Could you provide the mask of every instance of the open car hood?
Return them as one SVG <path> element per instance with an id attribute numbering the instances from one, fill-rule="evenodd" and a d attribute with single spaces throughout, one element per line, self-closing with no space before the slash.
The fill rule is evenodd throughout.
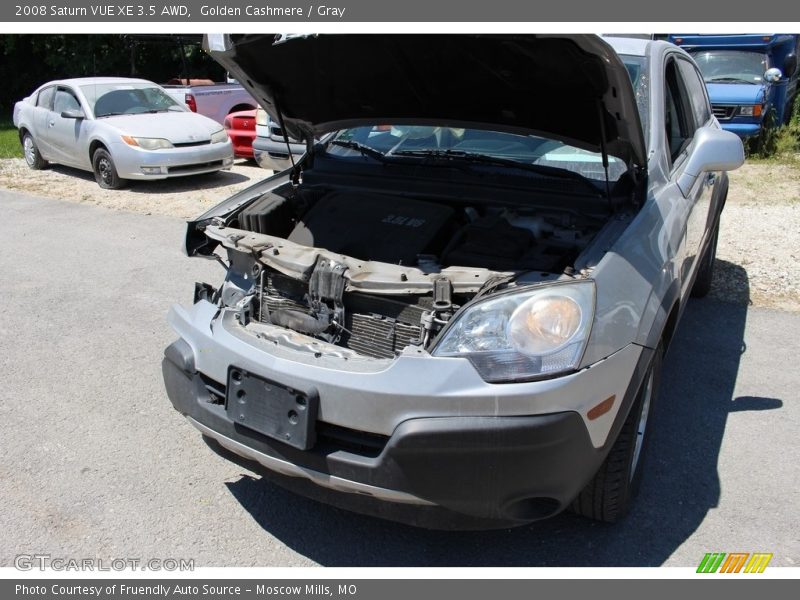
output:
<path id="1" fill-rule="evenodd" d="M 208 34 L 204 45 L 211 55 L 237 78 L 275 120 L 282 121 L 289 136 L 309 140 L 333 130 L 372 124 L 430 124 L 493 129 L 547 137 L 595 152 L 606 151 L 630 164 L 645 166 L 646 148 L 629 74 L 612 47 L 595 35 L 371 35 L 331 35 L 305 36 Z"/>

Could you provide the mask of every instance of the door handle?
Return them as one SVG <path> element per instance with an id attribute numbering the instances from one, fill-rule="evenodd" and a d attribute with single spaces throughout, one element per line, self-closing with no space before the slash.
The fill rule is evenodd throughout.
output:
<path id="1" fill-rule="evenodd" d="M 53 127 L 55 124 L 55 122 L 51 120 L 52 121 L 49 121 L 48 125 L 49 127 Z"/>

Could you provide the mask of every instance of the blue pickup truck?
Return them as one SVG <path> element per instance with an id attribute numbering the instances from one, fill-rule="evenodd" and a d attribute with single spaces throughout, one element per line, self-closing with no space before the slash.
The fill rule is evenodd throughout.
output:
<path id="1" fill-rule="evenodd" d="M 704 77 L 714 114 L 723 128 L 746 138 L 758 135 L 763 126 L 778 126 L 789 121 L 798 87 L 799 70 L 797 56 L 800 45 L 800 34 L 745 34 L 729 35 L 669 34 L 668 40 L 689 52 L 697 63 Z"/>

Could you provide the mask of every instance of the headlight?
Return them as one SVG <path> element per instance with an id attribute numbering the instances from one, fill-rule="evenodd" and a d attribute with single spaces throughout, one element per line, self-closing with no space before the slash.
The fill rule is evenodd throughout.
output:
<path id="1" fill-rule="evenodd" d="M 145 150 L 154 150 L 172 148 L 175 146 L 168 140 L 160 138 L 148 138 L 142 137 L 122 136 L 122 140 L 128 145 L 141 148 Z"/>
<path id="2" fill-rule="evenodd" d="M 755 105 L 744 105 L 739 107 L 739 114 L 742 116 L 754 116 L 756 117 L 761 116 L 763 110 L 763 106 L 759 104 Z"/>
<path id="3" fill-rule="evenodd" d="M 266 126 L 268 123 L 268 118 L 267 114 L 265 110 L 261 108 L 257 109 L 255 119 L 256 125 L 262 126 Z"/>
<path id="4" fill-rule="evenodd" d="M 461 356 L 469 359 L 486 382 L 501 382 L 536 379 L 576 369 L 582 357 L 589 335 L 593 318 L 595 298 L 595 286 L 592 280 L 534 287 L 524 290 L 506 292 L 468 307 L 445 332 L 432 353 L 436 356 Z"/>
<path id="5" fill-rule="evenodd" d="M 223 129 L 222 129 L 212 134 L 210 140 L 212 144 L 224 142 L 227 142 L 229 138 L 227 132 Z"/>

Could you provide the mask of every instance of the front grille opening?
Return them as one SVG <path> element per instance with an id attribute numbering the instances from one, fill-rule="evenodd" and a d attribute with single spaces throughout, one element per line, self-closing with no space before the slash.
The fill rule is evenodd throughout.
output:
<path id="1" fill-rule="evenodd" d="M 220 161 L 215 161 L 185 165 L 167 167 L 170 174 L 181 173 L 186 173 L 216 168 L 221 169 L 223 165 L 223 161 L 219 160 Z"/>
<path id="2" fill-rule="evenodd" d="M 424 312 L 430 308 L 431 298 L 415 298 L 412 302 L 408 299 L 389 296 L 375 296 L 345 292 L 343 300 L 345 308 L 345 330 L 338 344 L 364 356 L 381 359 L 395 358 L 406 346 L 420 344 L 423 333 L 420 323 Z M 309 289 L 307 284 L 279 274 L 265 273 L 261 289 L 259 320 L 269 323 L 269 313 L 283 309 L 308 312 L 307 294 Z"/>
<path id="3" fill-rule="evenodd" d="M 393 358 L 407 346 L 420 343 L 421 327 L 407 324 L 377 314 L 354 314 L 347 320 L 352 335 L 345 335 L 344 346 L 362 355 L 378 358 Z"/>
<path id="4" fill-rule="evenodd" d="M 200 372 L 200 377 L 209 395 L 208 403 L 218 405 L 225 405 L 226 386 L 212 379 L 201 373 Z"/>
<path id="5" fill-rule="evenodd" d="M 316 426 L 317 440 L 317 446 L 322 451 L 332 451 L 339 450 L 370 458 L 374 458 L 380 455 L 389 440 L 389 436 L 359 431 L 340 426 L 322 422 L 317 422 Z"/>
<path id="6" fill-rule="evenodd" d="M 198 141 L 184 142 L 173 143 L 173 146 L 177 148 L 192 147 L 207 145 L 211 144 L 210 140 L 206 140 L 202 141 Z"/>
<path id="7" fill-rule="evenodd" d="M 733 116 L 737 106 L 723 105 L 718 105 L 714 104 L 716 105 L 712 105 L 712 110 L 715 117 L 720 121 L 730 120 Z"/>

